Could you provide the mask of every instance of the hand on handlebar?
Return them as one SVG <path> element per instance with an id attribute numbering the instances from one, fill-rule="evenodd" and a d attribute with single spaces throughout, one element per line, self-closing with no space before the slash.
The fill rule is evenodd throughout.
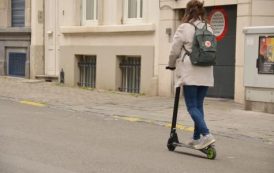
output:
<path id="1" fill-rule="evenodd" d="M 177 68 L 175 67 L 171 67 L 167 66 L 166 69 L 169 70 L 173 71 Z"/>

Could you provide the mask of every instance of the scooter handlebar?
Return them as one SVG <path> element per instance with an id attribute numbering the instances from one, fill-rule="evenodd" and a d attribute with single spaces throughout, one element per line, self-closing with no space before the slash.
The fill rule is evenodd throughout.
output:
<path id="1" fill-rule="evenodd" d="M 166 69 L 169 70 L 175 70 L 177 68 L 173 67 L 166 66 Z"/>

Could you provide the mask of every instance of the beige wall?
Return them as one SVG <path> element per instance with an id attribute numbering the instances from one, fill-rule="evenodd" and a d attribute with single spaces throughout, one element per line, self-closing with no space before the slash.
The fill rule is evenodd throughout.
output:
<path id="1" fill-rule="evenodd" d="M 154 46 L 122 46 L 124 47 L 116 46 L 69 46 L 62 46 L 60 60 L 61 68 L 63 68 L 65 73 L 65 83 L 69 85 L 77 85 L 77 82 L 79 82 L 79 72 L 77 64 L 77 55 L 92 55 L 96 56 L 97 60 L 96 71 L 96 88 L 100 89 L 113 90 L 117 90 L 120 86 L 119 80 L 120 76 L 119 64 L 119 60 L 118 56 L 128 55 L 141 56 L 141 93 L 152 94 L 154 93 L 152 85 L 153 69 L 153 62 Z"/>
<path id="2" fill-rule="evenodd" d="M 0 27 L 7 27 L 8 25 L 8 0 L 1 0 L 0 3 L 0 20 L 1 18 L 0 23 Z"/>
<path id="3" fill-rule="evenodd" d="M 136 55 L 141 57 L 141 93 L 152 95 L 158 95 L 158 66 L 154 65 L 158 63 L 159 47 L 158 49 L 159 41 L 158 33 L 159 17 L 159 0 L 145 0 L 146 8 L 144 9 L 145 13 L 145 17 L 143 23 L 133 24 L 125 24 L 123 18 L 123 0 L 106 0 L 100 1 L 102 6 L 98 12 L 99 17 L 97 26 L 81 26 L 81 0 L 59 0 L 60 33 L 60 37 L 59 41 L 60 45 L 60 65 L 59 69 L 63 68 L 65 72 L 65 83 L 71 85 L 76 85 L 79 79 L 79 74 L 76 55 L 97 55 L 97 65 L 96 88 L 103 89 L 117 90 L 119 85 L 119 74 L 118 60 L 117 56 L 124 56 Z"/>
<path id="4" fill-rule="evenodd" d="M 113 25 L 122 24 L 123 8 L 123 4 L 121 0 L 104 0 L 103 3 L 103 9 L 100 9 L 101 17 L 101 24 L 106 25 Z"/>
<path id="5" fill-rule="evenodd" d="M 170 46 L 172 40 L 172 36 L 174 32 L 175 28 L 175 13 L 171 5 L 167 4 L 161 4 L 160 17 L 160 22 L 159 33 L 160 37 L 159 42 L 159 58 L 158 62 L 159 74 L 159 95 L 162 96 L 168 96 L 172 95 L 173 89 L 173 73 L 166 70 L 165 68 L 167 65 Z M 170 35 L 167 34 L 165 30 L 169 28 L 172 30 Z"/>
<path id="6" fill-rule="evenodd" d="M 31 0 L 25 0 L 25 27 L 30 27 L 31 25 Z"/>
<path id="7" fill-rule="evenodd" d="M 157 83 L 155 83 L 154 74 L 154 57 L 155 53 L 154 38 L 154 30 L 144 32 L 144 31 L 131 32 L 129 31 L 117 32 L 106 32 L 100 33 L 96 32 L 88 33 L 82 33 L 78 34 L 72 33 L 71 34 L 65 33 L 61 40 L 60 69 L 63 68 L 65 72 L 65 83 L 69 85 L 76 85 L 79 80 L 79 75 L 77 72 L 78 67 L 77 64 L 76 55 L 97 55 L 97 65 L 96 88 L 101 89 L 114 90 L 118 90 L 119 82 L 119 74 L 116 73 L 119 71 L 117 64 L 118 60 L 117 56 L 129 55 L 136 55 L 141 57 L 141 92 L 150 95 L 157 95 Z"/>
<path id="8" fill-rule="evenodd" d="M 43 10 L 44 5 L 44 1 L 42 0 L 32 0 L 31 3 L 31 20 L 32 32 L 31 37 L 30 56 L 30 78 L 35 78 L 36 75 L 43 75 L 44 73 L 44 8 Z"/>
<path id="9" fill-rule="evenodd" d="M 59 6 L 58 8 L 59 12 L 58 13 L 60 21 L 59 22 L 60 26 L 78 26 L 80 25 L 81 17 L 81 11 L 80 13 L 81 5 L 81 0 L 59 0 Z"/>

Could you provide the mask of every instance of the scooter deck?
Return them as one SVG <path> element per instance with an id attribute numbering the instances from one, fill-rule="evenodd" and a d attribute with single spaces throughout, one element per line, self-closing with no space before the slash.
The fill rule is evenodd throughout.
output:
<path id="1" fill-rule="evenodd" d="M 184 143 L 173 143 L 173 145 L 177 147 L 178 146 L 179 147 L 183 147 L 192 149 L 196 149 L 191 145 L 190 145 Z"/>
<path id="2" fill-rule="evenodd" d="M 186 144 L 187 143 L 183 143 L 179 142 L 181 143 L 174 142 L 173 145 L 177 147 L 178 146 L 179 147 L 183 147 L 192 149 L 197 150 L 201 150 L 199 151 L 207 149 L 209 147 L 214 147 L 214 143 L 211 144 L 201 149 L 196 149 L 194 146 Z"/>
<path id="3" fill-rule="evenodd" d="M 197 149 L 192 146 L 188 145 L 184 143 L 173 142 L 172 144 L 174 148 L 170 148 L 172 149 L 174 149 L 169 151 L 173 151 L 176 147 L 183 147 L 196 150 L 201 152 L 207 155 L 207 158 L 212 160 L 216 158 L 216 151 L 214 147 L 214 143 L 211 144 L 202 149 Z"/>

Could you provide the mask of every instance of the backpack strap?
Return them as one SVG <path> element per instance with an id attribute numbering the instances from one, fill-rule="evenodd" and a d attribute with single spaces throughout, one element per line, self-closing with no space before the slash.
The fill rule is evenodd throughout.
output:
<path id="1" fill-rule="evenodd" d="M 208 24 L 206 20 L 204 23 L 206 24 L 204 26 L 206 30 L 208 30 L 208 26 L 213 29 L 211 25 L 209 24 L 210 25 L 206 25 Z"/>
<path id="2" fill-rule="evenodd" d="M 206 24 L 202 27 L 205 28 L 207 31 L 208 29 L 207 23 L 208 24 L 206 20 L 203 22 L 204 21 L 199 22 L 196 26 L 193 22 L 188 23 L 195 27 L 195 31 L 196 30 L 198 29 L 197 25 L 201 24 L 199 23 L 203 23 Z M 210 24 L 209 27 L 211 27 L 212 28 Z"/>
<path id="3" fill-rule="evenodd" d="M 207 29 L 205 30 L 209 30 L 207 28 L 207 21 L 205 21 L 205 25 L 203 26 Z"/>
<path id="4" fill-rule="evenodd" d="M 184 49 L 186 53 L 185 54 L 183 57 L 183 60 L 186 55 L 190 56 L 191 53 L 186 49 L 184 45 L 183 44 L 183 49 Z M 194 25 L 195 31 L 199 28 L 193 23 L 193 22 L 189 22 L 189 25 L 190 23 L 193 27 Z M 201 22 L 197 24 L 203 23 Z"/>
<path id="5" fill-rule="evenodd" d="M 191 24 L 193 27 L 194 25 L 195 30 L 197 30 L 198 29 L 196 25 L 192 22 L 188 23 Z M 199 24 L 202 22 L 198 23 Z"/>
<path id="6" fill-rule="evenodd" d="M 185 52 L 182 59 L 182 61 L 183 63 L 186 55 L 190 56 L 190 52 L 186 49 L 184 45 L 183 46 L 183 50 L 184 48 Z"/>
<path id="7" fill-rule="evenodd" d="M 185 53 L 184 57 L 186 55 L 190 56 L 191 53 L 186 49 L 184 45 L 183 46 L 184 51 L 185 49 Z"/>
<path id="8" fill-rule="evenodd" d="M 185 53 L 182 59 L 183 62 L 186 55 L 190 56 L 191 54 L 191 52 L 186 49 L 184 45 L 183 46 L 182 48 L 185 50 Z M 189 25 L 190 23 L 193 27 L 194 25 L 195 31 L 198 29 L 196 25 L 192 22 L 189 22 Z"/>
<path id="9" fill-rule="evenodd" d="M 185 49 L 185 53 L 182 59 L 183 62 L 184 60 L 184 59 L 186 55 L 190 56 L 191 54 L 191 52 L 186 49 L 184 45 L 183 46 L 184 51 Z M 190 23 L 193 27 L 194 25 L 195 31 L 199 28 L 193 23 L 193 22 L 189 22 L 189 25 Z M 205 20 L 206 30 L 207 28 L 207 23 Z M 200 22 L 196 25 L 200 25 L 198 24 L 202 23 L 204 22 Z"/>

